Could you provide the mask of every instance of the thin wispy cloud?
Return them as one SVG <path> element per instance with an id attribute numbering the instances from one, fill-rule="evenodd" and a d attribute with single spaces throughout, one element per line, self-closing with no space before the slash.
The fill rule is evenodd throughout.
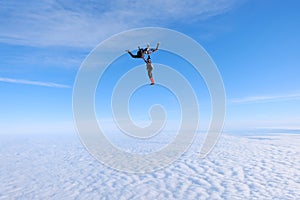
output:
<path id="1" fill-rule="evenodd" d="M 136 1 L 136 2 L 116 0 L 108 1 L 83 0 L 73 1 L 67 0 L 63 1 L 57 0 L 48 0 L 42 1 L 30 0 L 26 1 L 10 0 L 10 1 L 0 1 L 0 11 L 1 15 L 0 22 L 1 26 L 0 33 L 0 42 L 4 43 L 34 46 L 45 46 L 58 45 L 76 47 L 93 47 L 101 41 L 113 34 L 132 28 L 151 26 L 166 26 L 173 23 L 192 23 L 196 20 L 206 19 L 213 16 L 225 13 L 237 4 L 238 0 L 194 0 L 188 1 L 174 0 L 158 1 L 160 0 L 144 1 Z"/>
<path id="2" fill-rule="evenodd" d="M 300 100 L 300 93 L 292 93 L 294 94 L 276 95 L 258 96 L 252 96 L 248 97 L 240 98 L 231 99 L 229 102 L 237 104 L 250 103 L 261 103 L 268 102 L 279 101 L 296 100 Z"/>
<path id="3" fill-rule="evenodd" d="M 61 84 L 50 82 L 43 82 L 27 80 L 22 79 L 18 79 L 6 78 L 0 77 L 0 82 L 11 83 L 20 84 L 31 85 L 47 87 L 58 88 L 72 88 L 68 85 Z"/>

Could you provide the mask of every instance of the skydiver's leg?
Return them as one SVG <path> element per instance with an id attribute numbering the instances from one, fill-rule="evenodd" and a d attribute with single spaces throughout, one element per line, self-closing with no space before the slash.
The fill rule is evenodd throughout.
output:
<path id="1" fill-rule="evenodd" d="M 132 58 L 140 58 L 140 56 L 139 55 L 135 55 L 133 54 L 128 50 L 126 51 L 129 53 Z"/>
<path id="2" fill-rule="evenodd" d="M 151 82 L 151 85 L 154 85 L 154 79 L 152 75 L 152 70 L 148 70 L 148 75 Z"/>
<path id="3" fill-rule="evenodd" d="M 129 50 L 126 50 L 126 52 L 128 52 L 132 58 L 142 58 L 146 64 L 147 62 L 145 58 L 144 59 L 144 54 L 143 53 L 139 53 L 139 51 L 137 55 L 132 54 Z"/>
<path id="4" fill-rule="evenodd" d="M 150 71 L 148 68 L 148 76 L 150 80 L 153 76 L 152 75 L 152 68 Z"/>
<path id="5" fill-rule="evenodd" d="M 151 85 L 154 85 L 154 79 L 152 74 L 153 66 L 151 63 L 147 63 L 147 66 L 148 76 L 151 82 Z"/>

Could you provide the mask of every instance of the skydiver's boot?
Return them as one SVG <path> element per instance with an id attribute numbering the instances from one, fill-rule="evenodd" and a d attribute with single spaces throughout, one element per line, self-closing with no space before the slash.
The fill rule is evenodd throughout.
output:
<path id="1" fill-rule="evenodd" d="M 154 77 L 150 78 L 151 82 L 151 86 L 152 85 L 156 84 L 154 82 L 154 78 L 152 78 Z"/>

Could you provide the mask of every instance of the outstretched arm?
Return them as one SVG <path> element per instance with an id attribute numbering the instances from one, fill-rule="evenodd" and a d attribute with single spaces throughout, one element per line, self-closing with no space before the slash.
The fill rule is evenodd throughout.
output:
<path id="1" fill-rule="evenodd" d="M 155 49 L 153 48 L 150 49 L 151 53 L 152 53 L 156 51 L 157 51 L 160 44 L 160 42 L 158 42 L 156 48 Z"/>
<path id="2" fill-rule="evenodd" d="M 160 44 L 160 42 L 158 42 L 155 50 L 158 50 L 158 48 Z"/>

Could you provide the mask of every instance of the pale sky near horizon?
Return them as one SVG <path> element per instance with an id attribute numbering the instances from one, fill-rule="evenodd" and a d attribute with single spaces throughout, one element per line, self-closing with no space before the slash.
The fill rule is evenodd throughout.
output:
<path id="1" fill-rule="evenodd" d="M 128 1 L 114 0 L 110 1 L 82 0 L 75 1 L 69 0 L 22 1 L 16 0 L 0 0 L 0 111 L 0 133 L 62 133 L 74 131 L 72 108 L 72 88 L 79 68 L 87 55 L 102 41 L 119 32 L 134 28 L 151 27 L 162 27 L 176 30 L 196 40 L 207 52 L 217 65 L 223 80 L 226 91 L 227 101 L 227 111 L 224 130 L 241 130 L 261 128 L 300 129 L 300 52 L 299 48 L 300 44 L 300 2 L 293 0 L 282 1 L 276 0 L 261 1 L 257 0 L 194 0 L 185 2 L 179 0 L 155 1 Z M 158 52 L 153 55 L 154 62 L 165 63 L 169 57 L 162 52 Z M 151 101 L 145 103 L 138 95 L 136 104 L 139 110 L 145 104 L 148 108 Z M 144 64 L 125 55 L 124 59 L 128 58 L 128 63 L 135 65 Z M 147 77 L 146 71 L 141 75 Z M 166 98 L 163 103 L 168 105 Z M 155 68 L 153 72 L 155 78 Z"/>

